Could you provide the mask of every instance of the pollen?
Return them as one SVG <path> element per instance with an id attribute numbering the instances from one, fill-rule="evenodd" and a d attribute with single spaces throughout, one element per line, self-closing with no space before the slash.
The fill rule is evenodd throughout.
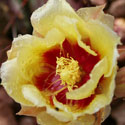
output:
<path id="1" fill-rule="evenodd" d="M 68 90 L 71 91 L 73 87 L 77 87 L 75 84 L 81 80 L 81 77 L 82 73 L 80 69 L 80 67 L 78 63 L 79 62 L 75 60 L 72 58 L 68 58 L 62 57 L 58 58 L 57 56 L 57 59 L 56 64 L 57 62 L 56 70 L 56 74 L 60 75 L 60 78 L 62 82 L 61 84 L 63 85 L 67 85 Z"/>

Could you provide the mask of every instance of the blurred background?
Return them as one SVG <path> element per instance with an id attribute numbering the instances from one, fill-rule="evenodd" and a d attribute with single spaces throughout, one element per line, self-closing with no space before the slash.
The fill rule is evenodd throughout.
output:
<path id="1" fill-rule="evenodd" d="M 118 46 L 118 49 L 120 56 L 118 59 L 118 65 L 119 67 L 116 78 L 116 89 L 114 98 L 111 105 L 112 107 L 111 115 L 101 124 L 104 125 L 125 125 L 125 90 L 122 89 L 124 88 L 118 87 L 122 84 L 125 84 L 125 0 L 67 0 L 75 10 L 76 10 L 82 7 L 90 7 L 99 5 L 106 4 L 104 11 L 114 16 L 115 18 L 114 27 L 114 31 L 120 36 L 122 44 Z M 32 27 L 30 21 L 30 17 L 33 11 L 47 2 L 47 0 L 0 0 L 0 67 L 2 62 L 3 62 L 7 59 L 6 52 L 11 46 L 11 45 L 13 38 L 18 36 L 18 34 L 31 34 L 32 32 Z M 20 110 L 20 105 L 15 102 L 9 97 L 2 86 L 0 84 L 0 125 L 37 125 L 36 120 L 36 119 L 32 117 L 14 115 Z M 1 83 L 1 78 L 0 81 Z"/>

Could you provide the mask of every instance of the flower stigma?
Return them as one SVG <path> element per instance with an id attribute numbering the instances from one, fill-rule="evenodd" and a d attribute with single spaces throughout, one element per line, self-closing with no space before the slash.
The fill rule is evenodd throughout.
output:
<path id="1" fill-rule="evenodd" d="M 61 78 L 62 82 L 61 84 L 63 85 L 67 85 L 68 90 L 71 91 L 73 87 L 77 87 L 77 85 L 74 85 L 81 80 L 81 77 L 82 73 L 80 69 L 80 67 L 78 63 L 78 61 L 74 60 L 72 57 L 68 58 L 62 57 L 58 58 L 57 56 L 57 59 L 56 64 L 57 62 L 56 70 L 56 74 L 60 75 L 60 80 Z"/>

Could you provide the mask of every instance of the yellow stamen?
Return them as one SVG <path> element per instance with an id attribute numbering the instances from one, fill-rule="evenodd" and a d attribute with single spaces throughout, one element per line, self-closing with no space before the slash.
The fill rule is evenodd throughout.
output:
<path id="1" fill-rule="evenodd" d="M 81 73 L 80 68 L 78 64 L 78 61 L 77 61 L 72 58 L 68 58 L 62 57 L 58 58 L 57 56 L 57 62 L 56 60 L 57 65 L 56 70 L 56 74 L 60 75 L 60 80 L 61 78 L 62 82 L 61 84 L 63 85 L 67 85 L 68 90 L 71 91 L 73 87 L 77 87 L 75 84 L 81 80 L 81 76 L 82 72 Z"/>

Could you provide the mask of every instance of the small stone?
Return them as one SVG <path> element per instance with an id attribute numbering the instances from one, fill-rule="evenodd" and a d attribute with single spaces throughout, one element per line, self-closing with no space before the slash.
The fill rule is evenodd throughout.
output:
<path id="1" fill-rule="evenodd" d="M 90 0 L 92 4 L 97 5 L 102 5 L 106 3 L 106 0 Z"/>
<path id="2" fill-rule="evenodd" d="M 0 125 L 17 125 L 17 123 L 15 118 L 13 114 L 13 112 L 10 106 L 3 102 L 0 102 Z"/>
<path id="3" fill-rule="evenodd" d="M 118 66 L 121 67 L 125 66 L 125 45 L 120 45 L 118 48 L 119 57 L 118 58 Z"/>
<path id="4" fill-rule="evenodd" d="M 120 69 L 117 74 L 116 79 L 116 85 L 115 96 L 118 98 L 125 97 L 125 67 L 124 67 L 120 68 Z"/>
<path id="5" fill-rule="evenodd" d="M 2 86 L 0 86 L 0 101 L 5 104 L 8 105 L 13 105 L 14 102 L 13 99 L 10 98 Z"/>
<path id="6" fill-rule="evenodd" d="M 108 11 L 109 13 L 116 17 L 125 17 L 125 0 L 116 0 L 113 2 L 112 3 Z"/>
<path id="7" fill-rule="evenodd" d="M 22 118 L 21 119 L 19 123 L 19 125 L 37 125 L 36 120 L 35 118 L 26 116 Z"/>
<path id="8" fill-rule="evenodd" d="M 125 43 L 125 18 L 117 18 L 114 23 L 114 31 L 117 32 L 118 35 L 120 36 L 123 43 L 124 45 Z"/>
<path id="9" fill-rule="evenodd" d="M 76 10 L 77 10 L 82 7 L 83 7 L 83 3 L 82 0 L 67 0 L 68 4 L 69 2 L 71 6 Z"/>
<path id="10" fill-rule="evenodd" d="M 125 101 L 122 102 L 124 103 L 121 103 L 116 107 L 115 108 L 112 112 L 112 117 L 116 119 L 117 123 L 117 125 L 125 125 Z"/>

